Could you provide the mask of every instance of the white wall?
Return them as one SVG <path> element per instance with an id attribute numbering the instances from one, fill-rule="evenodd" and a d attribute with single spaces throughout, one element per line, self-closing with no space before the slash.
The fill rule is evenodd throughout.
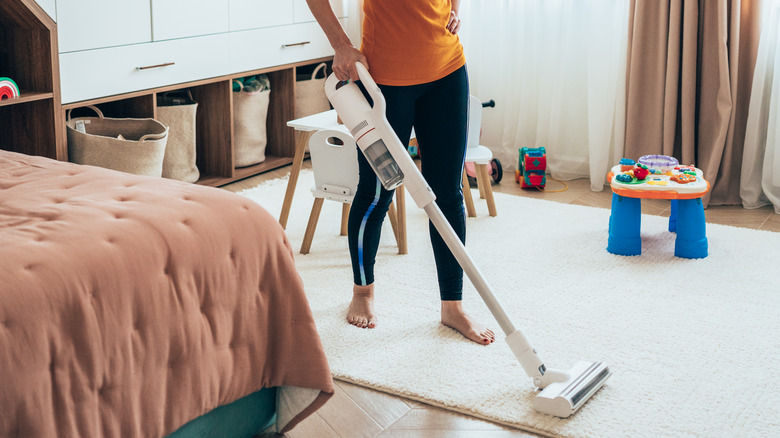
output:
<path id="1" fill-rule="evenodd" d="M 57 21 L 56 8 L 56 0 L 35 0 L 48 14 L 55 22 Z"/>
<path id="2" fill-rule="evenodd" d="M 362 8 L 363 0 L 344 0 L 349 3 L 347 8 L 349 19 L 346 31 L 352 42 L 355 47 L 360 47 L 361 38 L 362 16 Z"/>

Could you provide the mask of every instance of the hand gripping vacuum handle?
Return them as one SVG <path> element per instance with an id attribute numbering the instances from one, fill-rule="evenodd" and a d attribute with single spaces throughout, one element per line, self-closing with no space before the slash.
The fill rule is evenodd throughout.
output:
<path id="1" fill-rule="evenodd" d="M 526 372 L 531 377 L 541 377 L 545 372 L 544 365 L 522 332 L 515 328 L 453 229 L 435 202 L 435 196 L 415 164 L 388 122 L 385 114 L 386 102 L 378 86 L 362 63 L 357 63 L 356 67 L 362 84 L 374 102 L 373 108 L 355 83 L 342 84 L 332 73 L 325 82 L 325 91 L 328 98 L 384 185 L 389 190 L 398 186 L 402 179 L 406 189 L 420 208 L 424 209 L 454 256 L 507 336 L 506 341 Z M 386 174 L 391 165 L 386 165 L 375 153 L 378 147 L 391 155 L 393 163 L 402 171 L 401 179 L 396 179 Z M 389 188 L 385 181 L 391 181 Z"/>
<path id="2" fill-rule="evenodd" d="M 403 178 L 419 172 L 414 162 L 386 119 L 385 111 L 386 103 L 381 91 L 362 63 L 357 63 L 357 69 L 362 83 L 373 101 L 373 108 L 368 102 L 359 87 L 354 83 L 342 84 L 332 73 L 325 82 L 325 93 L 336 110 L 345 126 L 349 129 L 361 150 L 381 181 L 386 190 L 392 190 L 403 182 L 406 189 L 419 207 L 423 208 L 435 200 L 435 195 L 423 178 Z"/>

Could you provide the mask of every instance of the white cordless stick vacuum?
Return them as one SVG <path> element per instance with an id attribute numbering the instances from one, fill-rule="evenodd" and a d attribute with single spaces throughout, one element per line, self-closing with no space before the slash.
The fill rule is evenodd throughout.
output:
<path id="1" fill-rule="evenodd" d="M 357 68 L 361 82 L 373 100 L 373 108 L 355 83 L 342 83 L 332 73 L 328 78 L 325 85 L 326 94 L 344 124 L 350 131 L 385 188 L 390 191 L 403 183 L 417 205 L 425 211 L 506 335 L 506 342 L 536 387 L 542 390 L 536 395 L 533 404 L 535 409 L 540 412 L 564 418 L 568 417 L 586 402 L 604 383 L 611 373 L 608 367 L 602 362 L 579 362 L 570 370 L 547 369 L 522 332 L 515 327 L 492 292 L 488 284 L 468 254 L 463 244 L 435 202 L 435 196 L 415 164 L 386 119 L 385 111 L 386 103 L 383 95 L 363 64 L 357 62 Z"/>

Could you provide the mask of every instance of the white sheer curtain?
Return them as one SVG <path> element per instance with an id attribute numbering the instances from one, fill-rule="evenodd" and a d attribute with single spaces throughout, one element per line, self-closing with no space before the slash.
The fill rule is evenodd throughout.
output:
<path id="1" fill-rule="evenodd" d="M 757 208 L 771 203 L 776 213 L 780 214 L 780 1 L 770 0 L 764 2 L 762 13 L 762 24 L 746 130 L 740 188 L 740 194 L 744 208 Z"/>
<path id="2" fill-rule="evenodd" d="M 483 101 L 495 99 L 497 107 L 483 111 L 482 144 L 488 146 L 506 169 L 517 169 L 518 149 L 524 147 L 546 147 L 549 172 L 558 179 L 590 178 L 591 188 L 598 191 L 603 189 L 607 172 L 622 157 L 625 123 L 625 87 L 629 0 L 462 0 L 460 14 L 464 23 L 460 34 L 466 53 L 472 93 Z"/>

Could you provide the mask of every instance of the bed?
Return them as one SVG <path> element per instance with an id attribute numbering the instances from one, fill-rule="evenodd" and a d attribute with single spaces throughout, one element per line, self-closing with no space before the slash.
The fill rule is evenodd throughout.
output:
<path id="1" fill-rule="evenodd" d="M 259 205 L 227 191 L 174 181 L 133 175 L 0 150 L 0 436 L 49 437 L 135 437 L 250 436 L 275 424 L 276 431 L 287 432 L 327 401 L 335 388 L 290 247 L 278 222 Z"/>

